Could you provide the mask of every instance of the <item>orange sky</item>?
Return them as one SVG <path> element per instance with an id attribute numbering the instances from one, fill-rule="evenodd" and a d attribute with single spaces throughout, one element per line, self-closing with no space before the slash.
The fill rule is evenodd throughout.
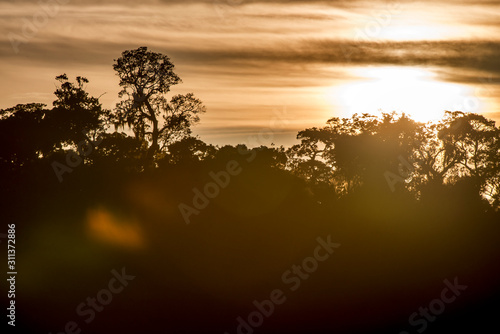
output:
<path id="1" fill-rule="evenodd" d="M 329 117 L 392 109 L 409 112 L 420 121 L 438 117 L 442 108 L 482 113 L 500 122 L 500 1 L 467 1 L 447 0 L 425 1 L 315 1 L 283 0 L 257 1 L 233 0 L 193 1 L 117 1 L 45 0 L 39 1 L 8 0 L 0 2 L 0 74 L 0 109 L 20 103 L 39 102 L 52 104 L 56 75 L 66 73 L 71 77 L 82 75 L 91 80 L 87 90 L 102 100 L 105 107 L 110 108 L 118 101 L 118 80 L 112 69 L 113 59 L 118 58 L 123 50 L 144 46 L 170 56 L 183 83 L 174 89 L 174 93 L 194 92 L 208 107 L 195 131 L 204 141 L 216 144 L 250 143 L 249 136 L 271 131 L 272 135 L 252 144 L 292 144 L 298 130 L 313 126 L 323 126 Z M 271 122 L 277 116 L 281 122 Z"/>

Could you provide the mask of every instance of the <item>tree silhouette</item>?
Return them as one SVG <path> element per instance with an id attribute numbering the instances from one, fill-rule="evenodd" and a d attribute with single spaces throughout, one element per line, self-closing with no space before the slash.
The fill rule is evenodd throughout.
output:
<path id="1" fill-rule="evenodd" d="M 205 111 L 203 104 L 191 94 L 173 96 L 169 103 L 164 95 L 170 91 L 171 86 L 178 84 L 182 80 L 173 72 L 174 66 L 168 56 L 156 52 L 148 51 L 147 47 L 141 47 L 137 49 L 124 51 L 121 57 L 115 60 L 113 67 L 120 79 L 122 90 L 118 95 L 125 99 L 118 104 L 111 116 L 112 122 L 117 126 L 123 127 L 127 124 L 134 131 L 136 138 L 142 140 L 147 139 L 150 143 L 146 157 L 146 164 L 152 165 L 156 154 L 175 141 L 190 135 L 190 126 L 199 121 L 198 114 Z"/>
<path id="2" fill-rule="evenodd" d="M 3 171 L 14 171 L 41 161 L 50 162 L 64 160 L 69 151 L 80 151 L 83 142 L 90 143 L 94 149 L 92 155 L 83 157 L 87 167 L 95 170 L 121 168 L 131 172 L 140 172 L 146 167 L 175 165 L 180 167 L 197 165 L 194 169 L 214 163 L 216 168 L 233 159 L 242 165 L 251 164 L 256 171 L 260 168 L 282 169 L 292 176 L 304 179 L 314 189 L 334 193 L 331 198 L 363 192 L 376 197 L 396 190 L 415 199 L 432 201 L 454 189 L 455 193 L 468 193 L 474 200 L 487 201 L 494 209 L 500 206 L 500 131 L 494 122 L 479 114 L 447 111 L 443 119 L 425 124 L 416 122 L 404 114 L 384 113 L 379 117 L 367 114 L 355 114 L 349 118 L 334 117 L 328 120 L 325 126 L 309 128 L 298 132 L 297 138 L 300 142 L 287 149 L 263 146 L 250 149 L 244 145 L 214 147 L 193 136 L 191 129 L 205 110 L 203 103 L 192 94 L 176 95 L 167 100 L 166 96 L 172 87 L 182 81 L 174 72 L 174 66 L 166 55 L 150 51 L 145 46 L 134 50 L 124 51 L 113 67 L 120 79 L 122 101 L 111 111 L 102 108 L 99 98 L 91 96 L 86 90 L 87 79 L 79 76 L 71 83 L 65 74 L 58 76 L 59 85 L 54 93 L 56 98 L 51 109 L 40 103 L 22 104 L 0 111 L 0 134 L 2 138 L 0 162 Z M 114 123 L 115 128 L 129 126 L 135 136 L 131 138 L 126 132 L 107 133 L 109 123 Z M 397 187 L 387 187 L 387 172 L 397 176 Z M 95 150 L 97 136 L 100 137 L 99 150 Z"/>
<path id="3" fill-rule="evenodd" d="M 301 143 L 293 146 L 287 150 L 288 159 L 286 168 L 295 174 L 313 183 L 334 185 L 338 195 L 345 195 L 362 188 L 378 194 L 387 192 L 386 180 L 380 176 L 392 171 L 398 174 L 398 189 L 411 193 L 417 198 L 422 197 L 422 192 L 436 195 L 439 191 L 439 187 L 458 185 L 463 189 L 486 197 L 490 203 L 498 203 L 499 181 L 499 131 L 494 122 L 478 114 L 458 112 L 447 112 L 442 120 L 425 124 L 416 122 L 404 114 L 384 113 L 379 117 L 367 114 L 359 115 L 355 114 L 350 118 L 333 118 L 327 121 L 327 126 L 320 128 L 311 128 L 299 132 L 297 136 Z"/>
<path id="4" fill-rule="evenodd" d="M 89 82 L 86 78 L 78 76 L 75 83 L 70 82 L 66 74 L 63 74 L 55 78 L 61 83 L 54 93 L 57 99 L 53 102 L 53 109 L 47 112 L 46 121 L 54 134 L 58 135 L 57 142 L 58 147 L 65 145 L 71 145 L 75 146 L 83 139 L 93 146 L 98 135 L 102 135 L 106 130 L 109 117 L 109 110 L 103 109 L 101 104 L 98 98 L 90 96 L 86 90 L 85 84 Z"/>
<path id="5" fill-rule="evenodd" d="M 93 146 L 97 135 L 105 131 L 108 111 L 103 109 L 98 99 L 89 95 L 85 90 L 85 85 L 89 81 L 83 77 L 76 77 L 76 83 L 69 82 L 67 76 L 63 74 L 55 78 L 61 83 L 54 93 L 56 97 L 52 109 L 47 109 L 46 105 L 38 103 L 19 105 L 1 111 L 0 130 L 2 137 L 4 137 L 1 156 L 3 161 L 14 166 L 21 166 L 49 156 L 59 151 L 70 148 L 78 151 L 78 144 L 83 140 Z"/>
<path id="6" fill-rule="evenodd" d="M 211 159 L 215 156 L 216 149 L 214 146 L 206 144 L 206 143 L 199 139 L 194 137 L 186 137 L 181 140 L 177 141 L 173 143 L 168 146 L 168 153 L 165 157 L 164 161 L 165 160 L 170 164 L 181 164 L 188 165 L 206 160 L 207 159 Z"/>
<path id="7" fill-rule="evenodd" d="M 6 109 L 0 111 L 0 161 L 3 170 L 16 169 L 32 163 L 38 159 L 44 154 L 48 154 L 52 149 L 54 145 L 50 133 L 47 129 L 44 119 L 46 112 L 46 105 L 39 103 L 32 103 L 28 104 L 19 104 L 14 107 Z"/>
<path id="8" fill-rule="evenodd" d="M 115 132 L 113 133 L 104 133 L 99 144 L 99 149 L 94 153 L 90 157 L 95 168 L 106 168 L 110 169 L 123 168 L 127 170 L 139 171 L 141 158 L 147 150 L 147 143 L 136 138 L 128 136 L 124 133 Z"/>
<path id="9" fill-rule="evenodd" d="M 293 146 L 287 150 L 288 162 L 288 166 L 295 174 L 315 183 L 328 183 L 331 179 L 333 171 L 332 165 L 327 163 L 326 154 L 330 151 L 332 144 L 330 133 L 326 128 L 319 129 L 315 127 L 314 128 L 306 129 L 298 133 L 297 138 L 301 140 L 301 143 Z"/>

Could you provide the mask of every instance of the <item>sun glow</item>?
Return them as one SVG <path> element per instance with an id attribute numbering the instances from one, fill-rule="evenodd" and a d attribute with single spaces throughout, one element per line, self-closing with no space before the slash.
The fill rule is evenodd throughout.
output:
<path id="1" fill-rule="evenodd" d="M 470 94 L 470 90 L 465 86 L 438 81 L 435 74 L 429 71 L 410 67 L 370 67 L 372 68 L 354 69 L 353 74 L 357 79 L 346 85 L 327 88 L 326 97 L 331 103 L 339 107 L 347 116 L 356 113 L 363 113 L 378 114 L 378 111 L 387 112 L 395 111 L 410 114 L 413 119 L 424 122 L 441 118 L 445 110 L 461 110 L 464 102 Z"/>
<path id="2" fill-rule="evenodd" d="M 424 39 L 429 40 L 434 39 L 438 39 L 442 38 L 448 34 L 443 32 L 441 27 L 432 26 L 414 25 L 400 24 L 402 25 L 392 25 L 381 30 L 380 37 L 381 39 L 385 39 L 393 41 L 399 41 L 420 40 Z"/>

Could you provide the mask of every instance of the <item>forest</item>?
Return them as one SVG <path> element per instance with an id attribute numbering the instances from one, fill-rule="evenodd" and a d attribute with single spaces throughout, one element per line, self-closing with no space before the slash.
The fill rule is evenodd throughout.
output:
<path id="1" fill-rule="evenodd" d="M 168 56 L 142 48 L 124 51 L 112 65 L 120 81 L 120 102 L 110 111 L 86 91 L 91 82 L 81 75 L 74 79 L 59 74 L 52 107 L 34 102 L 0 110 L 0 169 L 3 191 L 1 208 L 5 223 L 16 225 L 20 273 L 17 283 L 20 325 L 28 332 L 78 333 L 136 333 L 149 331 L 175 333 L 439 333 L 461 330 L 473 332 L 494 324 L 498 308 L 500 246 L 500 128 L 484 115 L 448 110 L 440 121 L 418 123 L 404 113 L 356 114 L 349 118 L 332 117 L 316 127 L 299 130 L 295 146 L 261 145 L 257 136 L 254 145 L 210 145 L 192 132 L 207 108 L 193 93 L 169 96 L 172 87 L 182 82 Z M 135 278 L 110 303 L 83 317 L 79 304 L 105 287 L 114 270 L 124 269 Z M 439 297 L 447 283 L 457 281 L 468 287 L 434 316 L 416 315 L 420 307 Z M 318 244 L 335 243 L 335 250 L 324 247 L 329 257 L 305 272 L 287 270 L 298 263 L 305 267 Z M 262 311 L 265 300 L 274 300 L 272 311 Z"/>

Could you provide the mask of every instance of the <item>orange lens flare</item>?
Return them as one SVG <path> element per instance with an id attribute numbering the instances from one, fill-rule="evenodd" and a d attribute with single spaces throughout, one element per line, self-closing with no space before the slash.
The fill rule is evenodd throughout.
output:
<path id="1" fill-rule="evenodd" d="M 107 210 L 101 208 L 97 209 L 89 210 L 87 216 L 87 229 L 90 237 L 105 243 L 128 248 L 142 248 L 145 242 L 141 228 L 137 222 L 131 221 L 124 221 L 123 219 L 119 219 Z"/>

